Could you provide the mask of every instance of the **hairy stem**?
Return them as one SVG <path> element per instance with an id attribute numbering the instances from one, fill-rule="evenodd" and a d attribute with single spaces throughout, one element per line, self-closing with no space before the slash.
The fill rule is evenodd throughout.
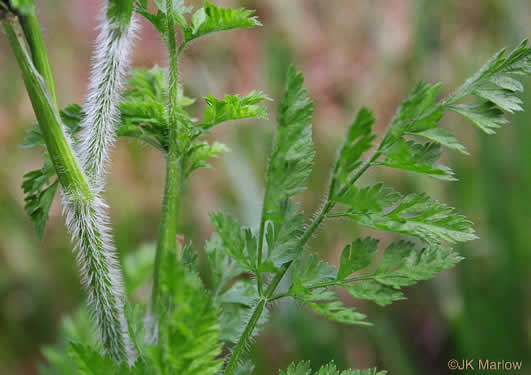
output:
<path id="1" fill-rule="evenodd" d="M 233 354 L 228 362 L 224 371 L 224 375 L 230 374 L 234 374 L 239 364 L 238 360 L 233 360 L 233 358 L 237 357 L 246 350 L 246 347 L 261 316 L 264 310 L 267 301 L 263 298 L 257 305 L 254 310 L 240 338 L 233 351 Z"/>
<path id="2" fill-rule="evenodd" d="M 173 11 L 173 0 L 167 0 L 167 19 L 168 28 L 167 41 L 170 58 L 169 79 L 169 99 L 168 103 L 169 125 L 169 146 L 167 158 L 167 173 L 162 216 L 156 254 L 154 269 L 150 313 L 156 314 L 160 288 L 160 264 L 166 253 L 177 251 L 176 242 L 178 215 L 181 194 L 184 181 L 184 162 L 182 148 L 182 131 L 184 126 L 180 118 L 179 96 L 180 94 L 178 78 L 178 60 L 181 48 L 177 49 L 174 20 L 171 15 Z"/>
<path id="3" fill-rule="evenodd" d="M 120 96 L 126 79 L 125 75 L 130 65 L 132 46 L 137 27 L 137 23 L 132 15 L 132 5 L 124 9 L 120 7 L 122 0 L 108 0 L 102 10 L 102 21 L 100 25 L 100 32 L 96 41 L 88 93 L 84 107 L 84 117 L 81 123 L 80 143 L 79 148 L 83 167 L 94 186 L 100 190 L 104 188 L 105 167 L 108 162 L 111 147 L 114 142 L 116 132 L 115 128 L 120 116 L 119 110 Z"/>
<path id="4" fill-rule="evenodd" d="M 89 307 L 100 333 L 100 338 L 104 351 L 118 362 L 125 361 L 132 365 L 136 357 L 130 341 L 123 311 L 124 301 L 121 276 L 108 225 L 105 202 L 93 189 L 80 165 L 62 124 L 58 111 L 50 93 L 48 86 L 33 64 L 24 44 L 21 34 L 16 32 L 12 23 L 5 21 L 3 25 L 19 66 L 48 150 L 62 187 L 63 203 L 67 226 L 76 244 L 75 250 L 82 277 L 82 282 L 88 293 L 89 299 Z"/>

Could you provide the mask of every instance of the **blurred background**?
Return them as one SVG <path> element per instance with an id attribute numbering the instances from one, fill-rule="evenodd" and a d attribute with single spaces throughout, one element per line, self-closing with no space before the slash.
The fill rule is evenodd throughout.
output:
<path id="1" fill-rule="evenodd" d="M 360 310 L 367 312 L 375 327 L 348 327 L 326 321 L 289 302 L 277 305 L 267 330 L 260 335 L 251 352 L 257 364 L 257 375 L 275 374 L 292 360 L 307 359 L 316 367 L 333 359 L 340 368 L 378 366 L 396 374 L 446 374 L 449 359 L 478 359 L 523 361 L 523 374 L 531 374 L 531 82 L 527 82 L 524 114 L 518 114 L 495 136 L 487 136 L 456 116 L 445 115 L 442 126 L 452 130 L 471 152 L 469 158 L 457 153 L 445 153 L 444 160 L 456 170 L 459 182 L 446 183 L 384 169 L 373 170 L 364 182 L 382 180 L 402 191 L 423 190 L 457 208 L 475 223 L 481 239 L 457 249 L 467 258 L 455 269 L 405 291 L 408 298 L 384 309 L 358 302 Z M 527 0 L 356 0 L 269 0 L 241 1 L 217 0 L 216 5 L 255 8 L 264 28 L 224 33 L 202 39 L 184 52 L 181 77 L 189 96 L 244 94 L 258 88 L 279 101 L 286 69 L 291 61 L 305 73 L 310 94 L 315 101 L 314 138 L 318 155 L 308 191 L 300 199 L 308 216 L 319 206 L 325 191 L 329 172 L 345 130 L 362 104 L 375 110 L 378 121 L 375 129 L 381 135 L 401 100 L 418 80 L 444 83 L 443 94 L 449 93 L 499 49 L 513 46 L 530 35 L 531 3 Z M 21 148 L 26 131 L 33 125 L 34 116 L 17 67 L 4 36 L 0 37 L 0 374 L 37 374 L 41 346 L 55 343 L 61 319 L 77 310 L 84 300 L 58 201 L 53 205 L 43 242 L 39 241 L 23 208 L 22 175 L 42 165 L 42 150 Z M 216 129 L 212 137 L 227 144 L 233 151 L 214 162 L 215 169 L 202 170 L 191 179 L 186 192 L 180 231 L 200 249 L 212 231 L 207 212 L 222 208 L 251 226 L 259 221 L 265 164 L 275 126 L 275 101 L 270 105 L 271 121 L 238 122 Z M 115 148 L 107 193 L 117 246 L 123 256 L 157 240 L 165 168 L 159 152 L 132 141 L 120 140 Z M 61 105 L 82 102 L 87 84 L 89 63 L 100 1 L 36 0 L 45 33 Z M 309 246 L 335 265 L 344 245 L 363 233 L 351 222 L 326 226 Z M 166 65 L 165 49 L 153 27 L 144 23 L 134 56 L 134 66 Z M 200 113 L 202 102 L 194 108 Z"/>

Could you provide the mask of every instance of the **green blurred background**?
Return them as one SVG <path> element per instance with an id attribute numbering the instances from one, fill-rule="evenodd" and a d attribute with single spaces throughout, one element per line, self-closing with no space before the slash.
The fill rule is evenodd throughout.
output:
<path id="1" fill-rule="evenodd" d="M 371 328 L 346 327 L 325 321 L 289 302 L 276 305 L 269 328 L 260 335 L 251 352 L 257 364 L 256 375 L 275 374 L 292 360 L 311 359 L 315 367 L 332 359 L 342 368 L 379 365 L 394 374 L 448 374 L 447 362 L 454 358 L 523 361 L 523 375 L 531 372 L 531 84 L 527 82 L 526 113 L 517 115 L 495 136 L 487 136 L 455 116 L 445 116 L 442 125 L 455 132 L 472 154 L 470 158 L 452 152 L 444 155 L 461 180 L 452 184 L 380 169 L 372 171 L 365 181 L 383 180 L 403 191 L 422 190 L 455 206 L 475 223 L 481 239 L 458 249 L 467 258 L 454 270 L 406 291 L 409 299 L 385 309 L 360 303 L 359 309 L 368 313 L 375 326 Z M 527 0 L 269 0 L 241 1 L 217 0 L 219 6 L 243 6 L 256 9 L 264 28 L 219 34 L 197 42 L 183 53 L 181 78 L 191 96 L 245 94 L 257 88 L 279 99 L 287 66 L 292 61 L 305 73 L 310 94 L 315 99 L 314 138 L 318 156 L 308 192 L 300 198 L 308 216 L 320 205 L 334 156 L 347 125 L 362 104 L 374 109 L 378 117 L 377 130 L 380 135 L 402 99 L 418 80 L 444 83 L 443 91 L 447 94 L 503 46 L 513 46 L 530 35 L 531 3 Z M 53 206 L 43 242 L 39 242 L 23 209 L 22 175 L 42 164 L 42 151 L 21 149 L 21 143 L 34 118 L 19 72 L 4 36 L 0 38 L 0 374 L 36 374 L 41 345 L 55 343 L 61 318 L 77 310 L 84 299 L 58 201 Z M 222 127 L 212 135 L 233 150 L 214 163 L 215 169 L 201 171 L 192 178 L 186 192 L 180 231 L 199 249 L 211 233 L 208 211 L 223 208 L 249 225 L 257 224 L 263 185 L 263 175 L 275 121 L 247 121 Z M 164 168 L 160 153 L 131 141 L 119 141 L 115 149 L 107 193 L 117 245 L 122 256 L 156 240 L 164 179 Z M 56 78 L 60 105 L 82 102 L 87 83 L 89 63 L 100 1 L 36 0 Z M 360 228 L 347 222 L 326 226 L 309 247 L 336 265 L 343 245 L 360 234 Z M 134 65 L 148 67 L 166 64 L 165 48 L 153 28 L 145 23 L 134 55 Z M 272 120 L 276 103 L 271 104 Z"/>

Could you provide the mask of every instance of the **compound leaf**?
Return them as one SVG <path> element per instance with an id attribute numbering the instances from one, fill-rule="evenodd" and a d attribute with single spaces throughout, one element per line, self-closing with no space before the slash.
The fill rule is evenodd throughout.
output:
<path id="1" fill-rule="evenodd" d="M 522 110 L 522 100 L 517 96 L 523 89 L 523 85 L 518 79 L 531 74 L 531 49 L 528 45 L 528 41 L 524 40 L 520 45 L 507 55 L 505 49 L 501 50 L 461 86 L 445 103 L 449 109 L 464 116 L 489 135 L 495 133 L 495 129 L 506 123 L 503 111 L 511 113 Z M 454 104 L 462 99 L 471 95 L 479 99 L 480 104 Z"/>

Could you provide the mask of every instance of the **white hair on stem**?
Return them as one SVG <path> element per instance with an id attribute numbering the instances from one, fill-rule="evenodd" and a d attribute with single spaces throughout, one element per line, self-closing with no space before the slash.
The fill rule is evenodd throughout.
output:
<path id="1" fill-rule="evenodd" d="M 82 165 L 89 178 L 96 188 L 102 190 L 105 184 L 105 169 L 109 162 L 109 153 L 115 139 L 115 127 L 120 118 L 119 107 L 121 93 L 125 84 L 126 74 L 130 67 L 132 47 L 138 26 L 134 15 L 127 26 L 117 23 L 111 23 L 107 16 L 108 1 L 103 8 L 102 21 L 99 27 L 100 32 L 96 40 L 95 49 L 87 97 L 84 106 L 84 117 L 81 123 L 81 127 L 79 148 Z"/>
<path id="2" fill-rule="evenodd" d="M 105 354 L 109 355 L 118 362 L 125 361 L 131 366 L 136 360 L 136 353 L 129 336 L 128 327 L 124 314 L 125 297 L 121 272 L 110 230 L 106 203 L 99 194 L 94 195 L 93 199 L 89 201 L 70 196 L 67 192 L 62 191 L 63 211 L 67 227 L 72 236 L 75 243 L 74 251 L 80 270 L 82 283 L 88 294 L 88 304 L 93 320 L 99 331 L 99 337 Z"/>
<path id="3" fill-rule="evenodd" d="M 66 223 L 75 243 L 74 250 L 80 270 L 82 282 L 88 293 L 88 304 L 93 320 L 99 331 L 99 337 L 105 354 L 109 355 L 118 362 L 126 361 L 130 366 L 136 361 L 136 352 L 129 336 L 128 327 L 124 312 L 125 295 L 120 267 L 111 233 L 107 205 L 102 195 L 105 183 L 105 168 L 108 161 L 110 149 L 115 140 L 115 126 L 119 119 L 119 105 L 121 93 L 130 64 L 132 47 L 137 27 L 137 23 L 133 16 L 128 25 L 123 25 L 107 18 L 108 1 L 105 1 L 93 58 L 93 63 L 79 139 L 75 150 L 92 192 L 92 199 L 87 201 L 67 191 L 63 191 L 62 198 Z"/>

